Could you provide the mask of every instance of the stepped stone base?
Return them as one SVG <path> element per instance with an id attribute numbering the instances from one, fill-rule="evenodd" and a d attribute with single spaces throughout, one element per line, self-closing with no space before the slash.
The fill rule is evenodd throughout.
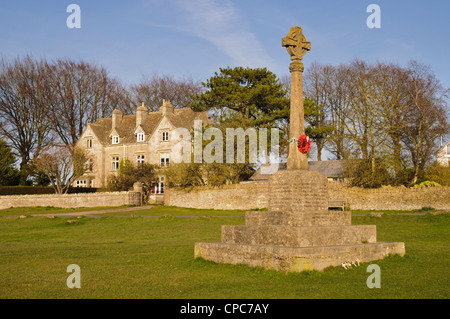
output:
<path id="1" fill-rule="evenodd" d="M 403 256 L 405 252 L 405 248 L 404 243 L 394 242 L 383 242 L 364 244 L 325 246 L 298 247 L 267 245 L 248 245 L 215 242 L 211 243 L 195 243 L 195 257 L 200 257 L 217 263 L 240 264 L 245 264 L 253 267 L 258 266 L 268 269 L 278 270 L 292 272 L 298 272 L 306 270 L 322 270 L 330 266 L 339 266 L 345 262 L 352 262 L 356 261 L 365 262 L 382 259 L 391 254 L 398 254 Z"/>
<path id="2" fill-rule="evenodd" d="M 277 172 L 269 180 L 269 188 L 272 195 L 269 201 L 268 211 L 256 212 L 257 211 L 246 212 L 246 225 L 228 225 L 222 226 L 222 241 L 209 243 L 195 243 L 195 256 L 219 263 L 244 264 L 251 266 L 259 266 L 270 269 L 296 272 L 306 270 L 322 270 L 327 267 L 340 265 L 345 262 L 367 262 L 384 258 L 390 254 L 405 255 L 405 243 L 397 242 L 377 242 L 376 231 L 376 225 L 351 225 L 351 211 L 328 211 L 327 178 L 320 173 L 304 170 L 287 170 Z"/>
<path id="3" fill-rule="evenodd" d="M 262 211 L 249 211 L 245 213 L 246 225 L 274 225 L 297 226 L 318 226 L 341 225 L 351 225 L 351 211 L 327 211 L 305 212 L 298 213 L 292 212 L 284 212 Z"/>
<path id="4" fill-rule="evenodd" d="M 376 243 L 376 226 L 371 225 L 327 226 L 286 227 L 274 225 L 262 226 L 238 226 L 222 226 L 222 243 L 261 245 L 276 245 L 300 247 L 319 246 L 340 245 L 370 243 Z"/>

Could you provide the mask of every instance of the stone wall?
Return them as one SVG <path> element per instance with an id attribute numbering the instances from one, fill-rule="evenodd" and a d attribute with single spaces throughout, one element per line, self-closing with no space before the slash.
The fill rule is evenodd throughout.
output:
<path id="1" fill-rule="evenodd" d="M 70 207 L 87 207 L 110 206 L 133 205 L 141 205 L 141 200 L 140 193 L 136 192 L 101 192 L 97 193 L 70 194 L 60 195 L 55 194 L 43 195 L 24 195 L 0 196 L 0 209 L 15 207 L 44 206 L 50 206 L 67 208 Z"/>
<path id="2" fill-rule="evenodd" d="M 198 187 L 191 190 L 186 190 L 166 189 L 164 204 L 170 206 L 188 207 L 192 208 L 209 209 L 238 209 L 247 210 L 259 208 L 268 208 L 268 182 L 245 182 L 239 184 L 229 185 L 225 185 L 221 187 L 214 188 L 206 187 Z"/>
<path id="3" fill-rule="evenodd" d="M 365 189 L 354 187 L 349 187 L 342 183 L 334 182 L 328 182 L 328 196 L 329 200 L 347 200 L 352 210 L 360 209 L 367 210 L 406 210 L 419 209 L 426 206 L 430 206 L 439 209 L 445 209 L 450 210 L 450 187 L 409 188 L 403 187 L 384 187 L 377 189 Z M 221 188 L 211 188 L 201 187 L 188 191 L 171 189 L 166 191 L 165 200 L 165 205 L 194 208 L 217 209 L 244 209 L 267 208 L 269 200 L 269 191 L 268 182 L 263 181 L 259 182 L 251 182 L 225 186 Z"/>
<path id="4" fill-rule="evenodd" d="M 349 187 L 341 183 L 329 182 L 329 200 L 347 200 L 352 210 L 358 209 L 367 210 L 406 210 L 419 209 L 426 206 L 429 206 L 437 209 L 450 210 L 450 187 L 428 187 L 418 188 L 396 187 L 383 187 L 376 189 L 366 189 L 355 187 Z"/>

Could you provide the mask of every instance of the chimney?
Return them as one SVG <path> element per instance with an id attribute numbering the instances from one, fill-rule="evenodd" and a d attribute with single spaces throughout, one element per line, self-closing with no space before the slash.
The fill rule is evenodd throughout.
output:
<path id="1" fill-rule="evenodd" d="M 142 105 L 137 108 L 136 113 L 136 127 L 137 127 L 143 123 L 146 119 L 148 113 L 148 109 L 145 107 L 143 102 L 142 101 Z"/>
<path id="2" fill-rule="evenodd" d="M 174 109 L 172 103 L 163 99 L 163 105 L 161 106 L 159 110 L 162 114 L 173 113 Z"/>
<path id="3" fill-rule="evenodd" d="M 123 114 L 120 110 L 116 109 L 112 111 L 112 129 L 118 128 L 117 127 L 120 125 L 122 120 Z"/>

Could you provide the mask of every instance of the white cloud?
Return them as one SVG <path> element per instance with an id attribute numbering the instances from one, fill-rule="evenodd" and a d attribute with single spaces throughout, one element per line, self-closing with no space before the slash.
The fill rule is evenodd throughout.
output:
<path id="1" fill-rule="evenodd" d="M 193 0 L 189 1 L 183 0 L 177 0 L 176 4 L 188 14 L 185 17 L 185 25 L 183 25 L 183 30 L 210 42 L 229 57 L 236 63 L 241 66 L 258 67 L 268 67 L 273 64 L 272 60 L 254 34 L 249 31 L 242 19 L 238 11 L 229 0 L 218 1 L 212 0 Z"/>

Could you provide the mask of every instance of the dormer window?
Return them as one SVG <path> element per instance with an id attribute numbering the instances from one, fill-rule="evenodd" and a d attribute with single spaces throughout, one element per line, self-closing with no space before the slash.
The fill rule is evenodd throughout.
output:
<path id="1" fill-rule="evenodd" d="M 119 144 L 119 136 L 112 136 L 112 144 Z"/>
<path id="2" fill-rule="evenodd" d="M 141 142 L 145 141 L 145 134 L 143 133 L 137 133 L 137 142 Z"/>

